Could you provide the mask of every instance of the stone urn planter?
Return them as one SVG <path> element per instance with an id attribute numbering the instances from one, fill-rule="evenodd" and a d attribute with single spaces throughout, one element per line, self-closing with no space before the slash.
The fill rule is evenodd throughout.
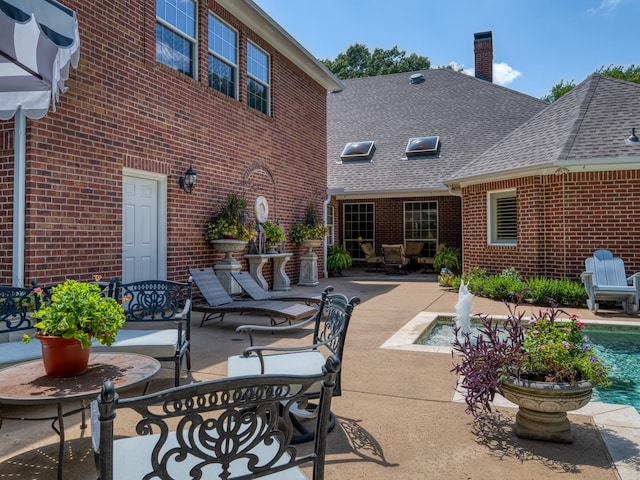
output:
<path id="1" fill-rule="evenodd" d="M 246 247 L 248 242 L 243 240 L 229 239 L 215 239 L 210 241 L 215 251 L 225 253 L 225 260 L 234 261 L 233 254 L 234 253 L 242 252 Z"/>
<path id="2" fill-rule="evenodd" d="M 550 383 L 509 377 L 501 382 L 500 392 L 506 399 L 516 404 L 519 408 L 516 418 L 516 433 L 517 437 L 539 440 L 567 443 L 572 443 L 573 438 L 567 412 L 579 409 L 590 402 L 593 386 L 590 382 L 578 382 L 572 385 L 568 383 Z"/>
<path id="3" fill-rule="evenodd" d="M 70 377 L 82 374 L 87 370 L 91 347 L 82 348 L 81 342 L 73 338 L 68 339 L 58 336 L 49 336 L 36 334 L 36 338 L 41 342 L 43 363 L 46 375 L 55 378 Z"/>
<path id="4" fill-rule="evenodd" d="M 302 242 L 302 246 L 307 249 L 307 254 L 312 253 L 314 248 L 318 248 L 323 245 L 323 240 L 311 239 L 313 240 L 305 240 Z"/>

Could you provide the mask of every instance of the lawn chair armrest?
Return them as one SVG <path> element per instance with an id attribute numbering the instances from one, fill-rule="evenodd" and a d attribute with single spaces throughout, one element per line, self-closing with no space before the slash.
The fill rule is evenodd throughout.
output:
<path id="1" fill-rule="evenodd" d="M 175 317 L 176 321 L 181 321 L 185 320 L 189 318 L 189 313 L 191 309 L 191 304 L 192 300 L 188 298 L 185 302 L 184 308 L 180 312 L 176 313 Z"/>
<path id="2" fill-rule="evenodd" d="M 638 286 L 640 283 L 638 279 L 640 278 L 640 272 L 637 272 L 627 278 L 627 283 L 632 285 L 634 286 Z"/>
<path id="3" fill-rule="evenodd" d="M 250 345 L 253 346 L 253 331 L 262 332 L 272 332 L 270 333 L 285 332 L 300 329 L 311 323 L 315 322 L 316 315 L 315 314 L 307 319 L 291 325 L 277 326 L 253 325 L 241 325 L 236 328 L 236 334 L 241 334 L 246 333 L 249 337 Z"/>

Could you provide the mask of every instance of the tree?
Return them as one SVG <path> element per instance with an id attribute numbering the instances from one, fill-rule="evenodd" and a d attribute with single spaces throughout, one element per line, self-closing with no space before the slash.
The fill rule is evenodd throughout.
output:
<path id="1" fill-rule="evenodd" d="M 595 72 L 605 76 L 640 84 L 640 66 L 636 66 L 632 64 L 628 67 L 610 65 L 609 67 L 602 66 Z M 544 100 L 551 103 L 557 100 L 576 86 L 574 81 L 566 81 L 562 80 L 552 87 L 550 93 L 541 98 Z"/>
<path id="2" fill-rule="evenodd" d="M 541 98 L 550 103 L 557 101 L 560 97 L 572 90 L 576 85 L 573 80 L 565 82 L 566 81 L 562 80 L 552 87 L 550 92 L 545 96 Z"/>
<path id="3" fill-rule="evenodd" d="M 428 69 L 430 68 L 430 62 L 427 57 L 412 54 L 408 56 L 396 46 L 388 50 L 377 48 L 371 53 L 365 45 L 359 44 L 353 44 L 344 53 L 340 53 L 334 60 L 325 59 L 320 61 L 340 79 L 348 79 Z"/>

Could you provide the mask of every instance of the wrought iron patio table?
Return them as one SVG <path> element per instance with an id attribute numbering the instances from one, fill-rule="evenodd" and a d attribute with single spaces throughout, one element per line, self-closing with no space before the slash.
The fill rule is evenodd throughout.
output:
<path id="1" fill-rule="evenodd" d="M 83 413 L 80 428 L 86 428 L 86 400 L 93 400 L 100 392 L 104 381 L 111 380 L 118 391 L 134 387 L 149 381 L 160 370 L 160 364 L 155 358 L 133 353 L 97 353 L 91 354 L 87 371 L 81 375 L 64 378 L 52 378 L 45 375 L 42 359 L 17 364 L 0 370 L 0 405 L 19 405 L 32 406 L 57 404 L 57 415 L 48 417 L 4 417 L 0 407 L 0 428 L 3 420 L 50 420 L 52 429 L 59 435 L 59 446 L 57 472 L 58 480 L 62 480 L 62 470 L 65 438 L 64 425 L 64 418 L 72 414 Z M 65 404 L 80 401 L 80 406 L 65 411 Z"/>

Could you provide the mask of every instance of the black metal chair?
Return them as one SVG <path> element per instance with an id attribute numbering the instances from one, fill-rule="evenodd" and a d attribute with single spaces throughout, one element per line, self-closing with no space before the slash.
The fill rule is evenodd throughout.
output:
<path id="1" fill-rule="evenodd" d="M 132 352 L 149 355 L 161 361 L 173 361 L 175 365 L 175 385 L 178 387 L 182 362 L 186 359 L 187 372 L 191 370 L 190 343 L 190 322 L 192 295 L 192 278 L 185 283 L 160 280 L 149 280 L 123 284 L 118 281 L 115 287 L 115 298 L 122 303 L 126 317 L 125 327 L 119 331 L 115 342 L 109 347 L 94 343 L 93 349 L 105 348 L 114 351 Z M 130 325 L 137 322 L 147 324 L 156 329 L 131 329 Z"/>
<path id="2" fill-rule="evenodd" d="M 249 325 L 237 327 L 236 332 L 249 334 L 250 346 L 245 348 L 241 355 L 228 357 L 227 377 L 240 377 L 246 375 L 271 374 L 294 375 L 309 375 L 320 371 L 328 356 L 335 355 L 341 362 L 344 349 L 347 331 L 353 310 L 360 301 L 358 297 L 348 298 L 341 294 L 331 294 L 333 287 L 328 286 L 323 291 L 318 312 L 309 320 L 290 326 L 271 326 Z M 314 325 L 312 342 L 306 345 L 289 347 L 267 346 L 254 346 L 253 332 L 289 333 L 311 324 Z M 307 407 L 292 410 L 294 423 L 300 434 L 294 437 L 294 444 L 312 440 L 315 432 L 305 428 L 300 421 L 310 419 L 317 413 L 313 405 Z M 341 396 L 341 371 L 336 378 L 334 395 Z M 317 397 L 321 386 L 317 384 L 306 395 L 311 399 Z M 333 415 L 329 428 L 333 428 Z"/>
<path id="3" fill-rule="evenodd" d="M 190 384 L 139 397 L 119 399 L 111 382 L 106 382 L 97 400 L 92 403 L 92 438 L 101 480 L 132 478 L 155 478 L 172 479 L 203 478 L 246 479 L 267 476 L 271 478 L 306 478 L 299 467 L 312 465 L 312 479 L 323 480 L 330 407 L 340 363 L 336 356 L 330 356 L 320 371 L 306 375 L 263 375 L 217 380 Z M 288 415 L 281 415 L 305 400 L 307 394 L 316 384 L 320 384 L 315 444 L 311 452 L 302 454 L 290 444 L 293 431 Z M 119 423 L 119 414 L 124 408 L 129 412 Z"/>
<path id="4" fill-rule="evenodd" d="M 22 334 L 30 334 L 34 331 L 28 313 L 39 308 L 39 297 L 32 288 L 27 288 L 8 286 L 0 286 L 0 340 L 2 347 L 0 351 L 0 367 L 25 361 L 41 358 L 41 348 L 39 342 L 32 342 L 27 345 L 23 344 L 21 338 Z"/>

